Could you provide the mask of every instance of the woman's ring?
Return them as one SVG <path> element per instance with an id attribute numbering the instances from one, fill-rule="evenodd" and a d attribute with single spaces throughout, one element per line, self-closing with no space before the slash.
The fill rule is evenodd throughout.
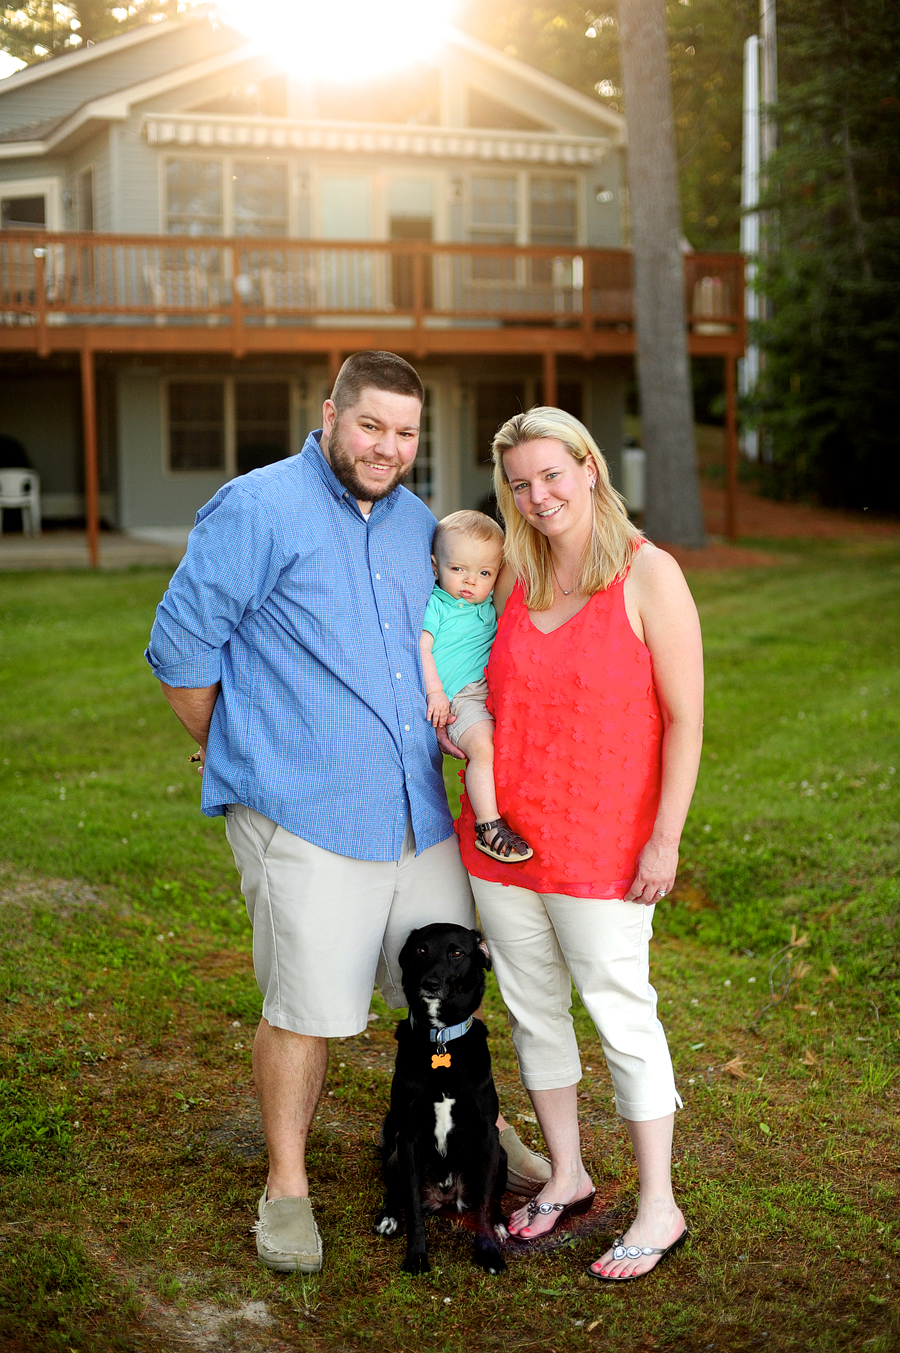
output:
<path id="1" fill-rule="evenodd" d="M 664 898 L 666 895 L 666 891 L 664 890 L 659 890 L 658 895 L 660 899 Z"/>

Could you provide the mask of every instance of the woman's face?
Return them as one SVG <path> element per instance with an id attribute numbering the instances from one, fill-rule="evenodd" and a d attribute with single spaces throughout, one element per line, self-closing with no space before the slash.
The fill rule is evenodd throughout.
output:
<path id="1" fill-rule="evenodd" d="M 519 512 L 537 530 L 551 540 L 575 539 L 579 545 L 590 535 L 593 523 L 592 489 L 596 478 L 596 467 L 589 457 L 583 463 L 575 459 L 561 441 L 551 437 L 519 444 L 503 456 L 503 466 Z"/>

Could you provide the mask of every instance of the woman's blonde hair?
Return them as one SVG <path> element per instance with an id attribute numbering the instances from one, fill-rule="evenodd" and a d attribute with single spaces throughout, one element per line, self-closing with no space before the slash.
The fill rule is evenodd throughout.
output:
<path id="1" fill-rule="evenodd" d="M 554 584 L 548 540 L 519 513 L 503 464 L 504 454 L 522 444 L 548 438 L 559 441 L 579 464 L 591 458 L 597 471 L 593 493 L 593 528 L 572 587 L 585 596 L 601 591 L 625 575 L 644 535 L 628 519 L 624 499 L 611 485 L 607 464 L 594 439 L 578 419 L 555 407 L 535 407 L 508 420 L 498 431 L 492 443 L 494 489 L 506 529 L 505 557 L 524 589 L 526 605 L 531 610 L 546 610 L 553 604 Z"/>

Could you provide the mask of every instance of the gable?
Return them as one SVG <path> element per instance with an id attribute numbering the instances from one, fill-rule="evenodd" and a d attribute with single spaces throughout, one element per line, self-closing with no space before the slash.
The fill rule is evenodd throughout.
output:
<path id="1" fill-rule="evenodd" d="M 97 44 L 90 49 L 59 56 L 0 80 L 0 131 L 54 123 L 69 116 L 87 102 L 110 95 L 245 44 L 247 38 L 231 29 L 213 26 L 203 19 L 153 25 Z"/>

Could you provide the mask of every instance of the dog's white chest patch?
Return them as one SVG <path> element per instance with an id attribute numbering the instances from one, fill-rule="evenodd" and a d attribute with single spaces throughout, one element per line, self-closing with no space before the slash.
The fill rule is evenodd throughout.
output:
<path id="1" fill-rule="evenodd" d="M 435 1102 L 435 1140 L 438 1153 L 442 1156 L 446 1156 L 447 1150 L 447 1139 L 453 1127 L 452 1109 L 455 1104 L 455 1099 L 443 1096 L 441 1101 Z"/>

